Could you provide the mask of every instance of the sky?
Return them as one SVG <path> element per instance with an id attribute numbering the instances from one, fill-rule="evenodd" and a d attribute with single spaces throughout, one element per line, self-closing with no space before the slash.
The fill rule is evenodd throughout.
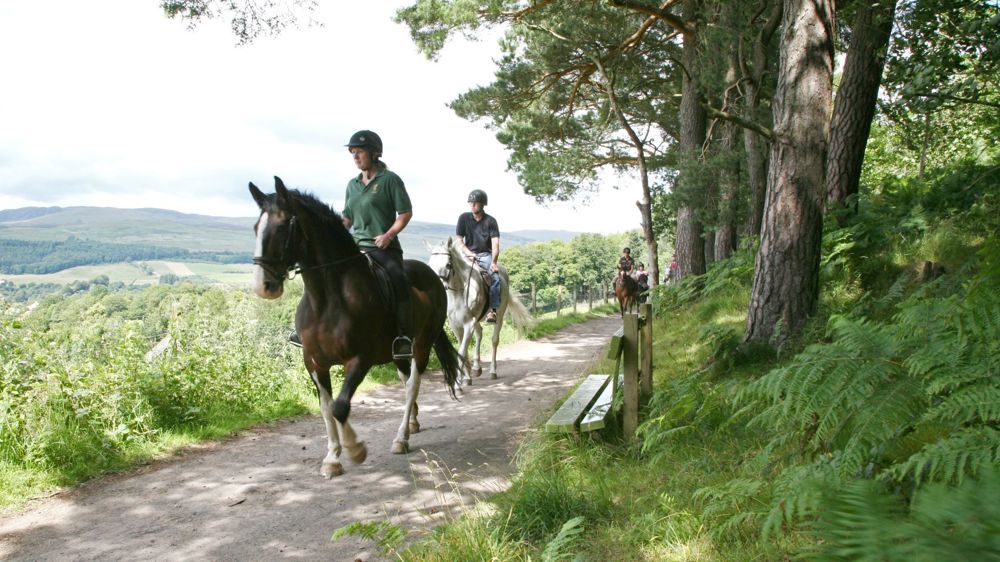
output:
<path id="1" fill-rule="evenodd" d="M 499 50 L 494 39 L 477 42 L 455 39 L 434 62 L 419 54 L 406 27 L 390 19 L 407 0 L 324 1 L 313 17 L 324 25 L 289 28 L 277 37 L 264 37 L 240 47 L 225 20 L 209 20 L 190 30 L 184 21 L 167 19 L 156 0 L 21 0 L 0 3 L 0 209 L 39 206 L 153 207 L 214 216 L 254 217 L 259 213 L 246 188 L 249 181 L 271 193 L 276 175 L 288 186 L 309 191 L 340 210 L 347 180 L 358 173 L 344 145 L 355 130 L 372 129 L 384 139 L 384 161 L 404 179 L 413 204 L 415 221 L 454 224 L 459 214 L 468 210 L 466 195 L 476 187 L 489 193 L 487 212 L 496 217 L 502 230 L 537 229 L 613 233 L 639 228 L 637 181 L 616 177 L 589 199 L 543 206 L 523 193 L 514 173 L 506 170 L 507 153 L 491 130 L 458 117 L 445 105 L 464 91 L 491 82 Z"/>

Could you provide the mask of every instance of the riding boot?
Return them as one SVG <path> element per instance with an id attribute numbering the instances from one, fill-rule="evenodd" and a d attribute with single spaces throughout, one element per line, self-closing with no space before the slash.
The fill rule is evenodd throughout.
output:
<path id="1" fill-rule="evenodd" d="M 413 350 L 412 339 L 406 334 L 410 333 L 410 302 L 408 296 L 404 297 L 399 295 L 396 309 L 397 323 L 399 334 L 394 340 L 392 344 L 392 351 L 393 359 L 397 359 L 408 360 L 412 358 Z"/>

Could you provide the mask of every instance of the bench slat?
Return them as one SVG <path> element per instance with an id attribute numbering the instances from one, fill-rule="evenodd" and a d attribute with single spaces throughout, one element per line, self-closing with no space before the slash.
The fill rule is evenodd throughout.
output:
<path id="1" fill-rule="evenodd" d="M 613 399 L 614 385 L 607 384 L 587 413 L 580 422 L 579 427 L 581 432 L 601 429 L 605 427 L 605 421 L 610 413 Z M 590 375 L 595 376 L 606 377 L 610 379 L 610 375 Z"/>
<path id="2" fill-rule="evenodd" d="M 576 430 L 577 425 L 604 389 L 609 379 L 608 375 L 596 375 L 592 374 L 587 377 L 546 423 L 546 432 L 572 432 Z"/>

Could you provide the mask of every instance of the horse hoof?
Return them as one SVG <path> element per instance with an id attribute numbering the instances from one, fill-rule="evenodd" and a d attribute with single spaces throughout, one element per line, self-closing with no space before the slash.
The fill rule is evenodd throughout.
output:
<path id="1" fill-rule="evenodd" d="M 339 463 L 328 463 L 322 465 L 321 470 L 321 474 L 324 478 L 329 479 L 342 475 L 344 472 L 342 465 Z"/>
<path id="2" fill-rule="evenodd" d="M 420 424 L 417 422 L 411 422 L 409 425 L 409 431 L 411 434 L 420 432 Z"/>
<path id="3" fill-rule="evenodd" d="M 396 454 L 407 454 L 409 451 L 408 441 L 404 441 L 394 440 L 391 449 L 391 453 Z"/>
<path id="4" fill-rule="evenodd" d="M 362 464 L 367 459 L 367 448 L 364 442 L 360 442 L 355 446 L 347 449 L 350 460 L 356 464 Z"/>
<path id="5" fill-rule="evenodd" d="M 490 374 L 490 378 L 493 379 L 497 379 L 498 377 L 496 372 L 491 372 Z"/>
<path id="6" fill-rule="evenodd" d="M 482 370 L 481 368 L 477 368 L 476 370 L 475 368 L 475 375 L 476 377 L 480 377 L 482 374 Z"/>

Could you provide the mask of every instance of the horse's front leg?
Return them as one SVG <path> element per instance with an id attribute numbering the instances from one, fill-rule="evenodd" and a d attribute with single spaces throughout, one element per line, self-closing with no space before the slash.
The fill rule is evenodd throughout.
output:
<path id="1" fill-rule="evenodd" d="M 473 319 L 470 330 L 473 334 L 474 342 L 474 368 L 477 377 L 482 375 L 481 356 L 482 326 L 477 320 Z"/>
<path id="2" fill-rule="evenodd" d="M 409 376 L 406 382 L 406 392 L 403 417 L 395 438 L 390 449 L 393 454 L 404 454 L 409 452 L 408 440 L 411 428 L 411 424 L 415 426 L 417 431 L 419 431 L 419 423 L 417 420 L 417 408 L 416 403 L 419 392 L 420 382 L 420 376 L 417 370 L 415 359 L 411 359 Z M 400 373 L 401 378 L 404 373 Z"/>
<path id="3" fill-rule="evenodd" d="M 335 421 L 333 417 L 331 388 L 329 371 L 321 372 L 314 372 L 310 373 L 319 395 L 320 410 L 326 428 L 328 440 L 328 451 L 321 464 L 321 475 L 327 479 L 343 474 L 343 467 L 340 461 L 341 447 L 339 439 L 339 432 Z"/>
<path id="4" fill-rule="evenodd" d="M 497 354 L 502 326 L 505 317 L 506 307 L 502 302 L 498 311 L 496 323 L 494 325 L 491 340 L 492 347 L 490 373 L 491 379 L 497 379 Z"/>
<path id="5" fill-rule="evenodd" d="M 479 364 L 478 356 L 470 363 L 468 351 L 473 332 L 472 327 L 467 323 L 460 327 L 461 334 L 459 337 L 459 356 L 463 366 L 468 366 L 465 370 L 466 377 L 466 383 L 472 385 L 472 375 L 469 371 L 475 371 L 476 376 L 481 375 L 481 368 Z"/>
<path id="6" fill-rule="evenodd" d="M 351 407 L 351 400 L 356 389 L 367 373 L 368 367 L 355 359 L 345 363 L 344 381 L 339 394 L 333 405 L 332 412 L 339 433 L 340 441 L 352 462 L 359 464 L 367 458 L 367 449 L 366 444 L 358 439 L 356 434 L 348 419 Z"/>

